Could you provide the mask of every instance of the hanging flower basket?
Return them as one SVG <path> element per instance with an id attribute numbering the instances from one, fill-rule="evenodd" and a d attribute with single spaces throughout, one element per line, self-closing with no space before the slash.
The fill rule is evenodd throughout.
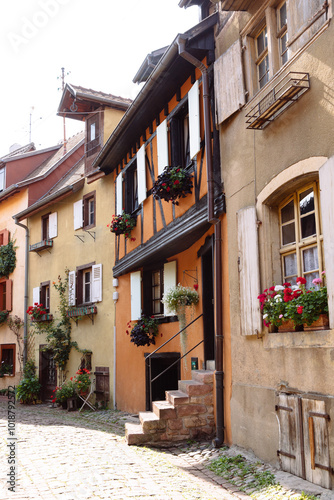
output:
<path id="1" fill-rule="evenodd" d="M 166 166 L 163 172 L 159 175 L 152 188 L 152 193 L 155 199 L 162 199 L 168 202 L 172 200 L 172 204 L 179 205 L 178 198 L 185 198 L 187 194 L 191 194 L 193 185 L 192 180 L 192 175 L 185 169 L 181 167 L 176 167 Z"/>
<path id="2" fill-rule="evenodd" d="M 158 326 L 156 321 L 152 315 L 151 317 L 143 315 L 132 328 L 130 332 L 131 322 L 128 323 L 127 335 L 130 333 L 131 342 L 138 346 L 136 347 L 148 345 L 155 344 L 155 338 L 158 333 Z"/>
<path id="3" fill-rule="evenodd" d="M 111 232 L 117 235 L 124 234 L 126 240 L 130 237 L 131 241 L 135 241 L 135 238 L 131 238 L 131 233 L 132 229 L 136 226 L 136 218 L 128 214 L 123 211 L 121 215 L 113 215 L 113 217 L 110 224 L 106 226 L 110 228 L 110 232 Z"/>

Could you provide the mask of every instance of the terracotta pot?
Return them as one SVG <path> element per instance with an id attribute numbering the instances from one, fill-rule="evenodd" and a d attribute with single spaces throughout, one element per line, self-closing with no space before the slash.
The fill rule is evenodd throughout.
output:
<path id="1" fill-rule="evenodd" d="M 283 321 L 281 326 L 278 326 L 278 332 L 288 332 L 295 331 L 295 325 L 293 321 L 294 320 L 287 320 Z"/>
<path id="2" fill-rule="evenodd" d="M 311 325 L 304 324 L 304 331 L 323 330 L 328 329 L 329 327 L 329 319 L 327 314 L 321 314 L 318 319 L 319 320 L 314 321 Z"/>

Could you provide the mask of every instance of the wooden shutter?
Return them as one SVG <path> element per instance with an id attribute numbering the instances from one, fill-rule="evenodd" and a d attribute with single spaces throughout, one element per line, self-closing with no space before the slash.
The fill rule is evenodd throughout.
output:
<path id="1" fill-rule="evenodd" d="M 157 139 L 158 165 L 158 174 L 160 175 L 163 171 L 165 167 L 169 165 L 168 144 L 168 135 L 167 120 L 164 120 L 157 128 L 157 133 L 156 131 Z"/>
<path id="2" fill-rule="evenodd" d="M 188 94 L 189 124 L 190 146 L 190 158 L 193 159 L 200 150 L 200 117 L 199 94 L 199 83 L 197 80 L 193 85 Z"/>
<path id="3" fill-rule="evenodd" d="M 57 237 L 57 212 L 56 212 L 49 214 L 49 238 L 52 238 Z"/>
<path id="4" fill-rule="evenodd" d="M 323 10 L 324 0 L 294 0 L 294 4 L 287 8 L 287 22 L 289 38 L 289 45 L 294 53 L 295 52 L 309 41 L 312 37 L 322 26 L 326 20 L 325 8 Z"/>
<path id="5" fill-rule="evenodd" d="M 6 293 L 6 310 L 10 312 L 11 310 L 12 312 L 12 290 L 13 280 L 9 279 L 7 279 L 6 281 L 5 279 Z"/>
<path id="6" fill-rule="evenodd" d="M 109 379 L 110 379 L 109 372 L 109 367 L 100 367 L 96 366 L 94 374 L 96 378 L 96 390 L 95 388 L 96 399 L 99 401 L 109 401 L 110 397 L 110 387 L 109 389 L 110 384 Z"/>
<path id="7" fill-rule="evenodd" d="M 141 272 L 137 271 L 130 274 L 131 294 L 131 321 L 135 321 L 141 318 Z"/>
<path id="8" fill-rule="evenodd" d="M 216 104 L 217 124 L 221 123 L 239 109 L 245 104 L 245 95 L 242 65 L 241 50 L 241 45 L 239 39 L 224 53 L 214 62 L 214 81 Z"/>
<path id="9" fill-rule="evenodd" d="M 102 264 L 97 264 L 99 265 L 93 265 L 92 268 L 92 300 L 93 302 L 97 302 L 102 301 Z"/>
<path id="10" fill-rule="evenodd" d="M 82 227 L 83 227 L 83 200 L 79 200 L 73 204 L 74 216 L 74 230 L 78 229 Z"/>
<path id="11" fill-rule="evenodd" d="M 334 186 L 334 155 L 319 169 L 320 194 L 320 198 L 324 251 L 327 289 L 328 296 L 329 316 L 330 327 L 333 328 L 334 322 L 334 239 L 332 234 L 334 225 L 334 202 L 333 198 Z"/>
<path id="12" fill-rule="evenodd" d="M 262 328 L 262 320 L 260 312 L 259 301 L 257 298 L 260 292 L 260 282 L 259 259 L 257 224 L 256 211 L 255 207 L 247 207 L 237 212 L 238 230 L 239 268 L 240 307 L 241 327 L 241 331 L 243 335 L 255 335 L 261 332 Z"/>
<path id="13" fill-rule="evenodd" d="M 76 304 L 75 298 L 76 296 L 76 275 L 75 271 L 70 271 L 68 276 L 69 296 L 69 306 L 75 306 Z"/>
<path id="14" fill-rule="evenodd" d="M 123 176 L 122 172 L 117 176 L 116 181 L 116 213 L 117 215 L 121 215 L 123 210 Z"/>
<path id="15" fill-rule="evenodd" d="M 280 394 L 278 397 L 278 403 L 276 406 L 276 410 L 279 423 L 279 447 L 278 454 L 280 458 L 282 469 L 286 471 L 301 477 L 305 476 L 304 458 L 302 452 L 302 438 L 301 431 L 302 421 L 300 407 L 301 402 L 297 395 Z"/>
<path id="16" fill-rule="evenodd" d="M 34 287 L 33 290 L 33 305 L 41 303 L 40 302 L 40 287 Z"/>
<path id="17" fill-rule="evenodd" d="M 177 274 L 177 261 L 172 261 L 165 264 L 164 265 L 164 294 L 166 294 L 170 288 L 172 288 L 176 286 Z M 167 316 L 171 316 L 175 315 L 175 313 L 168 310 L 168 309 L 165 305 L 164 308 L 164 315 Z"/>
<path id="18" fill-rule="evenodd" d="M 0 231 L 0 246 L 3 246 L 8 244 L 9 242 L 9 231 L 7 229 L 3 229 L 5 230 Z"/>
<path id="19" fill-rule="evenodd" d="M 325 405 L 325 401 L 303 398 L 302 401 L 305 460 L 306 480 L 319 485 L 325 488 L 331 488 L 331 474 L 329 450 L 328 424 L 329 416 L 326 412 Z"/>
<path id="20" fill-rule="evenodd" d="M 140 205 L 146 198 L 146 160 L 145 145 L 142 145 L 137 154 L 137 171 L 138 193 L 138 205 Z"/>

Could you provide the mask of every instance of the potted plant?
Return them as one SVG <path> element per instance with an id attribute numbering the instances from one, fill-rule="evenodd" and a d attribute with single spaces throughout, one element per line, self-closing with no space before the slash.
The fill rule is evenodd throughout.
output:
<path id="1" fill-rule="evenodd" d="M 39 394 L 41 386 L 36 375 L 36 367 L 34 361 L 28 360 L 25 365 L 24 370 L 24 377 L 18 385 L 16 395 L 17 400 L 24 404 L 34 404 L 39 398 Z"/>
<path id="2" fill-rule="evenodd" d="M 158 324 L 153 316 L 142 315 L 141 317 L 131 329 L 131 322 L 128 323 L 127 335 L 130 333 L 131 342 L 138 346 L 143 346 L 153 344 L 155 344 L 155 338 L 158 333 Z"/>
<path id="3" fill-rule="evenodd" d="M 91 384 L 91 374 L 90 370 L 89 370 L 85 368 L 77 370 L 75 378 L 71 377 L 71 381 L 73 380 L 78 392 L 82 395 L 83 395 L 87 394 Z"/>
<path id="4" fill-rule="evenodd" d="M 188 170 L 179 166 L 175 167 L 170 166 L 166 166 L 155 182 L 152 189 L 152 193 L 155 199 L 163 199 L 168 202 L 172 201 L 173 204 L 177 205 L 180 203 L 177 201 L 180 197 L 185 198 L 187 194 L 191 194 L 193 185 L 192 180 L 192 176 Z"/>
<path id="5" fill-rule="evenodd" d="M 13 369 L 13 365 L 7 364 L 3 361 L 2 361 L 0 365 L 0 376 L 1 378 L 5 376 L 6 375 L 12 375 Z"/>
<path id="6" fill-rule="evenodd" d="M 276 285 L 264 290 L 263 293 L 258 296 L 260 303 L 260 309 L 263 315 L 263 324 L 268 327 L 272 325 L 282 331 L 291 331 L 295 329 L 296 325 L 301 323 L 295 323 L 290 311 L 288 305 L 291 302 L 297 299 L 300 295 L 301 291 L 297 285 L 291 286 L 291 283 L 287 282 L 282 285 Z"/>
<path id="7" fill-rule="evenodd" d="M 180 335 L 181 335 L 181 342 L 182 354 L 186 354 L 187 342 L 187 333 L 185 328 L 186 324 L 186 308 L 192 306 L 192 307 L 198 304 L 199 300 L 199 296 L 197 290 L 198 286 L 196 282 L 193 289 L 189 287 L 183 286 L 180 284 L 174 287 L 168 289 L 168 290 L 163 296 L 162 301 L 168 310 L 170 312 L 175 313 L 178 317 L 180 325 L 180 329 L 183 330 Z"/>
<path id="8" fill-rule="evenodd" d="M 68 380 L 63 383 L 60 387 L 56 387 L 53 392 L 54 392 L 54 396 L 51 399 L 53 403 L 56 403 L 60 405 L 65 409 L 67 408 L 67 400 L 72 397 L 76 396 L 76 386 L 75 384 L 72 380 Z"/>
<path id="9" fill-rule="evenodd" d="M 110 231 L 117 235 L 124 234 L 126 240 L 130 237 L 131 241 L 135 241 L 135 238 L 131 238 L 131 233 L 132 229 L 136 226 L 136 218 L 128 214 L 123 211 L 121 215 L 113 215 L 112 218 L 111 223 L 106 226 L 110 228 Z"/>
<path id="10" fill-rule="evenodd" d="M 4 277 L 8 278 L 9 274 L 13 272 L 16 266 L 16 250 L 14 245 L 15 241 L 11 241 L 6 245 L 0 246 L 0 277 Z"/>
<path id="11" fill-rule="evenodd" d="M 47 314 L 47 312 L 44 307 L 43 304 L 38 304 L 36 301 L 33 306 L 29 306 L 26 312 L 31 316 L 33 321 L 39 321 L 43 319 L 43 316 Z"/>
<path id="12" fill-rule="evenodd" d="M 302 292 L 298 300 L 298 307 L 299 321 L 304 325 L 304 331 L 315 330 L 320 330 L 328 328 L 329 324 L 328 313 L 328 308 L 327 287 L 323 285 L 323 280 L 320 278 L 315 278 L 312 282 L 315 286 L 308 290 L 305 289 L 305 283 L 300 283 L 300 285 Z"/>

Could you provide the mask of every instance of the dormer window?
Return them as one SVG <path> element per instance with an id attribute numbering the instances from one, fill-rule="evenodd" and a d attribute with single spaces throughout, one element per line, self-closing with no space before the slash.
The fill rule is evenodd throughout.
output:
<path id="1" fill-rule="evenodd" d="M 1 169 L 0 170 L 0 192 L 4 190 L 5 188 L 5 167 Z"/>
<path id="2" fill-rule="evenodd" d="M 87 138 L 86 151 L 87 157 L 93 155 L 98 152 L 100 145 L 100 135 L 99 118 L 99 114 L 97 114 L 87 119 Z"/>

